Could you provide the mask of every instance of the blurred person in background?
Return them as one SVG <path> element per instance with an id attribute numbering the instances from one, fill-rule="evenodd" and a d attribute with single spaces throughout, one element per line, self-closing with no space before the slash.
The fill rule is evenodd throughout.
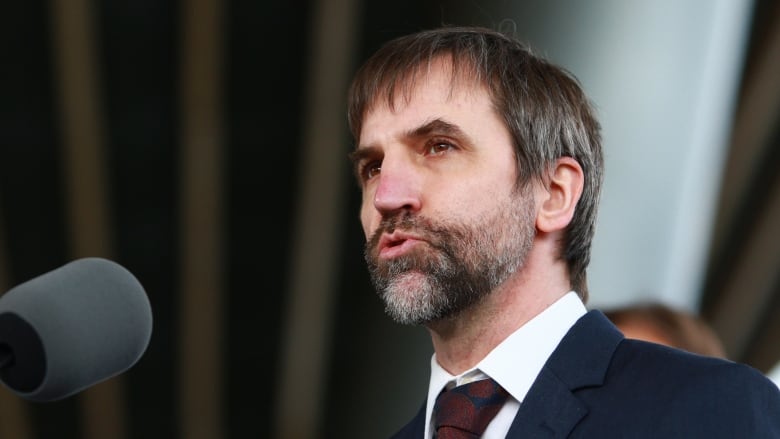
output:
<path id="1" fill-rule="evenodd" d="M 629 338 L 649 341 L 682 349 L 694 353 L 716 357 L 727 358 L 726 352 L 722 342 L 712 327 L 697 314 L 674 308 L 666 304 L 655 302 L 633 304 L 604 310 L 605 315 Z"/>

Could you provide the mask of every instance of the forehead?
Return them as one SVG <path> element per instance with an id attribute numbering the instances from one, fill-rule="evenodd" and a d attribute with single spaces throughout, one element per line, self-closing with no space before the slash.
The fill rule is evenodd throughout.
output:
<path id="1" fill-rule="evenodd" d="M 457 60 L 449 55 L 438 55 L 407 69 L 388 76 L 384 87 L 379 87 L 385 91 L 377 93 L 368 109 L 373 106 L 383 102 L 391 108 L 399 104 L 408 103 L 420 88 L 429 88 L 434 87 L 444 89 L 448 89 L 452 92 L 473 89 L 481 89 L 482 85 L 480 75 L 473 66 L 467 60 Z"/>
<path id="2" fill-rule="evenodd" d="M 360 138 L 362 144 L 364 135 L 376 128 L 376 124 L 381 121 L 397 124 L 406 121 L 410 123 L 418 123 L 422 120 L 440 118 L 456 121 L 461 118 L 465 122 L 471 119 L 479 121 L 484 112 L 495 114 L 487 88 L 471 74 L 462 69 L 453 74 L 451 63 L 446 59 L 439 58 L 419 67 L 405 76 L 405 81 L 397 81 L 389 86 L 386 93 L 377 94 L 366 108 Z"/>

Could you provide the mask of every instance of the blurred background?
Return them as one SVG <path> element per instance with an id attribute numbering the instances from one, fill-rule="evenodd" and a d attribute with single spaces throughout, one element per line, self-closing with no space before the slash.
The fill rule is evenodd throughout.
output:
<path id="1" fill-rule="evenodd" d="M 591 308 L 604 308 L 653 299 L 703 315 L 723 340 L 730 357 L 770 374 L 780 356 L 780 5 L 775 0 L 590 0 L 360 1 L 136 0 L 132 1 L 32 0 L 3 2 L 0 11 L 0 284 L 3 291 L 82 256 L 101 256 L 117 261 L 136 275 L 150 296 L 155 326 L 147 352 L 131 370 L 60 402 L 31 403 L 0 387 L 0 437 L 12 439 L 385 438 L 412 417 L 424 399 L 432 350 L 426 330 L 392 324 L 371 288 L 362 258 L 363 239 L 357 216 L 359 195 L 345 157 L 352 145 L 346 129 L 344 98 L 349 78 L 362 60 L 391 37 L 443 24 L 480 25 L 512 31 L 541 54 L 576 74 L 593 100 L 603 123 L 607 165 L 605 187 L 590 272 Z"/>

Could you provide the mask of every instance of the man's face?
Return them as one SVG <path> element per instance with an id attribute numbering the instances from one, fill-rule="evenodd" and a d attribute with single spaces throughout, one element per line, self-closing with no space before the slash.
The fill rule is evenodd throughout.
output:
<path id="1" fill-rule="evenodd" d="M 535 206 L 530 190 L 517 190 L 515 158 L 509 133 L 493 108 L 484 88 L 458 83 L 452 88 L 448 70 L 439 63 L 419 80 L 408 103 L 398 99 L 394 111 L 380 101 L 365 116 L 356 153 L 363 194 L 360 216 L 366 238 L 365 257 L 376 289 L 385 302 L 388 314 L 401 323 L 422 324 L 454 316 L 487 295 L 521 267 L 535 236 Z"/>

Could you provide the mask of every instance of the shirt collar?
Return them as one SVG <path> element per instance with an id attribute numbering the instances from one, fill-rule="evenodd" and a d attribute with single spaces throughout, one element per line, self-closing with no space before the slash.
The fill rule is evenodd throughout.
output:
<path id="1" fill-rule="evenodd" d="M 457 376 L 451 375 L 437 363 L 435 352 L 431 358 L 431 371 L 426 409 L 426 429 L 430 423 L 433 406 L 438 395 L 448 384 L 462 384 L 490 376 L 503 387 L 516 400 L 522 402 L 545 362 L 571 327 L 587 310 L 576 292 L 570 291 L 546 309 L 511 334 L 478 363 L 476 367 Z"/>

